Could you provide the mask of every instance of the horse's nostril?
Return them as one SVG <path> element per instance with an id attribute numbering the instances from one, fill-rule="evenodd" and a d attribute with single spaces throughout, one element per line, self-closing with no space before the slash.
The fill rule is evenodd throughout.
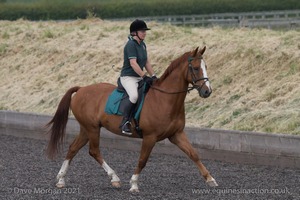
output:
<path id="1" fill-rule="evenodd" d="M 204 95 L 207 95 L 205 96 L 210 95 L 210 91 L 209 90 L 205 90 L 204 93 Z"/>

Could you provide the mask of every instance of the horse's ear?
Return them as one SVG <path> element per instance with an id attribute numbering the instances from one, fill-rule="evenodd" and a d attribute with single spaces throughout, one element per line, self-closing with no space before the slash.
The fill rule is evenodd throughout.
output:
<path id="1" fill-rule="evenodd" d="M 193 57 L 197 57 L 196 56 L 198 52 L 199 47 L 197 47 L 192 53 Z"/>
<path id="2" fill-rule="evenodd" d="M 206 46 L 204 46 L 202 50 L 199 51 L 200 55 L 203 55 L 206 49 Z"/>

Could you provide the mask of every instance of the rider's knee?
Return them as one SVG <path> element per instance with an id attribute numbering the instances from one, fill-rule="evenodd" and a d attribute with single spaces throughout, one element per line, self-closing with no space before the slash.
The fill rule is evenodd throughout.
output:
<path id="1" fill-rule="evenodd" d="M 131 95 L 129 98 L 130 102 L 134 104 L 136 103 L 138 99 L 138 95 L 137 94 L 135 95 Z"/>

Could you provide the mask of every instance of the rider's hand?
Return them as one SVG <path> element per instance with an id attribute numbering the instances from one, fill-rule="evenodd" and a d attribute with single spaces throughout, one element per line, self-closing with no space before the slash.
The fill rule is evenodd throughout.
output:
<path id="1" fill-rule="evenodd" d="M 153 81 L 154 81 L 158 79 L 156 75 L 152 75 L 152 77 L 151 77 Z"/>
<path id="2" fill-rule="evenodd" d="M 151 78 L 148 76 L 144 75 L 143 77 L 143 81 L 149 85 L 152 85 L 153 81 L 153 78 Z"/>

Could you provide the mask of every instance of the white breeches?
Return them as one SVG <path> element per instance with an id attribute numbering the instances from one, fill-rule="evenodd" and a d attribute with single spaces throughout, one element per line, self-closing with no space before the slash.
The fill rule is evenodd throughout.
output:
<path id="1" fill-rule="evenodd" d="M 137 102 L 138 98 L 138 82 L 142 80 L 142 78 L 140 77 L 126 76 L 122 76 L 124 77 L 120 77 L 121 84 L 122 84 L 127 93 L 128 93 L 130 102 L 134 104 Z"/>

